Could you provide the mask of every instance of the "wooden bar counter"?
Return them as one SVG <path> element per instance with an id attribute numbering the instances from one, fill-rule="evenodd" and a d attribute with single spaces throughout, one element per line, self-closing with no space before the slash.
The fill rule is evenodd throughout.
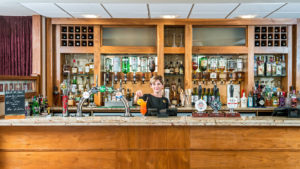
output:
<path id="1" fill-rule="evenodd" d="M 53 168 L 60 169 L 72 168 L 81 169 L 85 168 L 124 169 L 134 168 L 139 169 L 147 168 L 160 169 L 182 169 L 186 168 L 201 169 L 263 168 L 284 169 L 299 168 L 300 156 L 300 119 L 275 117 L 211 118 L 177 117 L 162 118 L 152 117 L 111 117 L 32 117 L 24 119 L 6 120 L 0 120 L 0 169 L 32 169 L 36 168 L 43 169 Z"/>

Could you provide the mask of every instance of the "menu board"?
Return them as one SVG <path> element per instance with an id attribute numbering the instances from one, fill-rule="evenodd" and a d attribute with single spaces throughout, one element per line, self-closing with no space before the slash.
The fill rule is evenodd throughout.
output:
<path id="1" fill-rule="evenodd" d="M 17 91 L 6 91 L 5 94 L 5 115 L 18 115 L 25 114 L 25 94 L 24 90 L 21 90 Z"/>

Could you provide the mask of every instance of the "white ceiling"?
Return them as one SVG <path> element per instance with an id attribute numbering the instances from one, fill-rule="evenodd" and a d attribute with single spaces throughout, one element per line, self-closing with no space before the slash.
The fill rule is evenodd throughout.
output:
<path id="1" fill-rule="evenodd" d="M 179 18 L 234 18 L 243 15 L 256 15 L 257 18 L 300 18 L 300 0 L 285 0 L 285 3 L 280 0 L 266 0 L 262 1 L 256 0 L 0 0 L 0 15 L 9 16 L 21 16 L 42 15 L 46 17 L 56 18 L 82 18 L 86 15 L 94 15 L 100 18 L 159 18 L 163 15 L 175 15 Z"/>

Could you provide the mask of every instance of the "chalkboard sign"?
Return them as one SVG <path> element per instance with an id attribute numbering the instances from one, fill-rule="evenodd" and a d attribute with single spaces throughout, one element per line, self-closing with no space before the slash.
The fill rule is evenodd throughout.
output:
<path id="1" fill-rule="evenodd" d="M 25 94 L 24 90 L 19 90 L 21 91 L 6 91 L 5 94 L 5 115 L 18 115 L 25 114 Z"/>

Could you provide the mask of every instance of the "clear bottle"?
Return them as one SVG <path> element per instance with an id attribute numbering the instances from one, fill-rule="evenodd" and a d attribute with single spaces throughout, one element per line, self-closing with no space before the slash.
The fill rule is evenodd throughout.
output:
<path id="1" fill-rule="evenodd" d="M 282 76 L 282 65 L 281 60 L 278 56 L 277 58 L 278 58 L 276 61 L 276 76 Z"/>
<path id="2" fill-rule="evenodd" d="M 176 65 L 174 70 L 174 74 L 179 74 L 179 62 L 177 60 Z"/>
<path id="3" fill-rule="evenodd" d="M 249 92 L 248 97 L 248 99 L 247 106 L 251 108 L 252 106 L 253 108 L 253 98 L 251 94 L 251 92 Z"/>
<path id="4" fill-rule="evenodd" d="M 94 60 L 92 58 L 89 65 L 90 71 L 89 75 L 90 74 L 94 74 Z"/>
<path id="5" fill-rule="evenodd" d="M 226 71 L 226 66 L 227 62 L 226 58 L 222 57 L 219 59 L 218 70 L 217 68 L 218 71 L 224 73 L 222 72 Z"/>
<path id="6" fill-rule="evenodd" d="M 179 69 L 179 74 L 182 75 L 184 74 L 184 67 L 182 61 L 181 61 Z"/>
<path id="7" fill-rule="evenodd" d="M 66 73 L 71 73 L 72 69 L 71 71 L 71 67 L 68 63 L 68 61 L 66 57 L 65 59 L 65 64 L 63 66 L 63 72 Z"/>
<path id="8" fill-rule="evenodd" d="M 243 59 L 239 58 L 237 60 L 237 67 L 236 71 L 241 72 L 243 71 Z"/>
<path id="9" fill-rule="evenodd" d="M 148 72 L 147 66 L 148 68 L 147 64 L 148 62 L 148 58 L 144 56 L 145 57 L 141 57 L 141 60 L 140 65 L 141 63 L 140 68 L 141 72 L 145 72 L 143 73 Z"/>
<path id="10" fill-rule="evenodd" d="M 211 57 L 210 60 L 210 70 L 211 72 L 215 72 L 217 68 L 217 59 L 215 57 Z M 202 71 L 202 68 L 201 69 Z"/>
<path id="11" fill-rule="evenodd" d="M 281 59 L 282 71 L 282 76 L 286 76 L 286 68 L 285 55 L 282 55 Z"/>
<path id="12" fill-rule="evenodd" d="M 86 74 L 90 74 L 90 63 L 88 61 L 85 65 L 84 73 Z"/>
<path id="13" fill-rule="evenodd" d="M 257 76 L 258 72 L 258 65 L 257 67 L 258 63 L 257 65 L 258 57 L 259 56 L 254 56 L 254 76 Z"/>
<path id="14" fill-rule="evenodd" d="M 272 76 L 272 57 L 269 56 L 266 63 L 266 76 Z"/>
<path id="15" fill-rule="evenodd" d="M 247 108 L 247 96 L 246 98 L 244 90 L 242 95 L 241 102 L 241 108 Z"/>
<path id="16" fill-rule="evenodd" d="M 235 59 L 231 58 L 230 59 L 229 58 L 227 62 L 228 66 L 227 67 L 228 71 L 232 72 L 236 70 L 237 64 Z"/>
<path id="17" fill-rule="evenodd" d="M 73 59 L 72 73 L 73 74 L 77 74 L 78 73 L 78 69 L 76 65 L 76 61 L 77 60 Z"/>
<path id="18" fill-rule="evenodd" d="M 258 62 L 258 73 L 257 71 L 258 76 L 264 76 L 265 74 L 265 69 L 264 60 L 264 56 L 260 56 Z"/>
<path id="19" fill-rule="evenodd" d="M 80 65 L 80 61 L 78 59 L 77 63 L 78 67 L 78 74 L 84 74 L 84 71 L 82 65 Z"/>

